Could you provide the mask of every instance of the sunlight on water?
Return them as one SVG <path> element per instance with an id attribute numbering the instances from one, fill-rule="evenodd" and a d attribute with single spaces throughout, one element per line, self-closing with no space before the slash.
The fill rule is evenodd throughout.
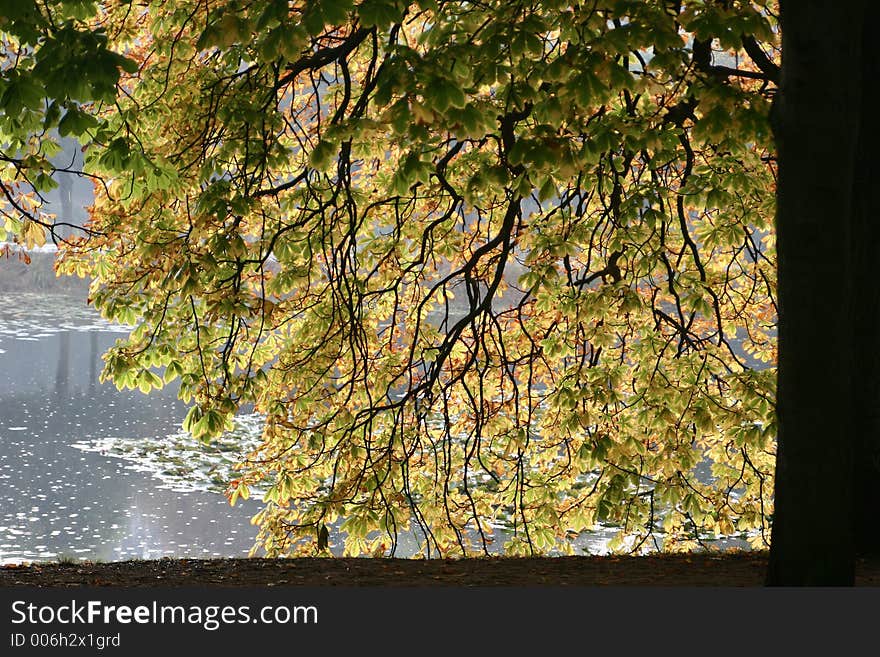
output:
<path id="1" fill-rule="evenodd" d="M 127 328 L 105 322 L 78 297 L 55 295 L 18 294 L 0 298 L 5 311 L 0 319 L 0 364 L 5 376 L 0 379 L 0 564 L 61 558 L 115 560 L 130 558 L 245 556 L 252 546 L 255 529 L 248 521 L 259 508 L 254 504 L 240 503 L 233 509 L 218 491 L 228 470 L 228 458 L 221 469 L 206 455 L 207 470 L 214 466 L 212 487 L 198 476 L 188 485 L 182 485 L 183 477 L 163 478 L 146 464 L 133 468 L 134 462 L 112 452 L 121 444 L 137 446 L 147 454 L 163 454 L 164 444 L 183 442 L 179 427 L 186 410 L 172 388 L 146 395 L 100 383 L 101 355 Z M 165 449 L 167 458 L 179 458 L 184 452 Z M 97 444 L 109 448 L 108 454 L 91 448 Z"/>
<path id="2" fill-rule="evenodd" d="M 78 449 L 124 460 L 126 469 L 151 474 L 158 482 L 159 488 L 180 492 L 202 491 L 206 492 L 223 493 L 228 482 L 236 477 L 235 466 L 258 446 L 263 425 L 263 418 L 258 413 L 235 417 L 235 428 L 207 444 L 199 443 L 189 434 L 183 431 L 146 440 L 122 436 L 112 436 L 85 441 L 74 442 L 71 446 Z"/>

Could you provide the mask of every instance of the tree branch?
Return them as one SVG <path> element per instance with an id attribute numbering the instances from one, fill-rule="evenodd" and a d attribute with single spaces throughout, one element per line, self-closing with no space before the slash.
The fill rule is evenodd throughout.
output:
<path id="1" fill-rule="evenodd" d="M 780 67 L 771 60 L 760 46 L 753 35 L 743 35 L 741 39 L 746 52 L 755 64 L 764 74 L 765 78 L 777 84 L 779 83 L 780 73 Z"/>

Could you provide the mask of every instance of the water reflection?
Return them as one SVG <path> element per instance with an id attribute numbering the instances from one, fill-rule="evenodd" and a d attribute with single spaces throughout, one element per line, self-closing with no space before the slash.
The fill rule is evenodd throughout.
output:
<path id="1" fill-rule="evenodd" d="M 59 340 L 59 353 L 55 381 L 55 390 L 56 396 L 63 398 L 67 396 L 70 364 L 70 331 L 64 331 L 58 334 Z"/>
<path id="2" fill-rule="evenodd" d="M 99 384 L 100 355 L 120 336 L 121 329 L 102 321 L 80 298 L 21 294 L 0 299 L 4 312 L 0 320 L 0 546 L 0 563 L 67 557 L 108 560 L 127 558 L 245 556 L 253 543 L 254 529 L 248 521 L 258 507 L 247 503 L 232 508 L 216 492 L 164 490 L 150 473 L 133 470 L 128 462 L 97 451 L 78 450 L 72 445 L 123 436 L 145 442 L 177 432 L 185 411 L 172 390 L 156 391 L 148 396 L 135 391 L 119 391 L 111 384 Z"/>

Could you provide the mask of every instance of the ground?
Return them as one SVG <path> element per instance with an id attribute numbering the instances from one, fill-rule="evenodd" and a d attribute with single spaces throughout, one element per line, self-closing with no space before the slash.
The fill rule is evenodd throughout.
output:
<path id="1" fill-rule="evenodd" d="M 535 586 L 699 586 L 752 587 L 762 586 L 767 562 L 767 552 L 730 552 L 624 557 L 490 558 L 449 560 L 427 560 L 351 558 L 247 559 L 179 560 L 170 559 L 100 563 L 42 563 L 0 567 L 0 586 L 112 586 L 131 587 L 192 585 L 205 586 Z M 880 586 L 880 561 L 860 561 L 857 566 L 857 586 Z"/>

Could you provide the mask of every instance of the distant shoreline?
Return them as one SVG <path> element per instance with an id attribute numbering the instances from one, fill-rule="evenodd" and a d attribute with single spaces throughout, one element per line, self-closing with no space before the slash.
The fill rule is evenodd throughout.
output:
<path id="1" fill-rule="evenodd" d="M 0 293 L 35 292 L 57 293 L 86 296 L 89 288 L 89 280 L 72 276 L 57 276 L 54 269 L 55 250 L 46 248 L 27 252 L 30 262 L 26 262 L 23 256 L 10 248 L 10 253 L 0 252 Z"/>

